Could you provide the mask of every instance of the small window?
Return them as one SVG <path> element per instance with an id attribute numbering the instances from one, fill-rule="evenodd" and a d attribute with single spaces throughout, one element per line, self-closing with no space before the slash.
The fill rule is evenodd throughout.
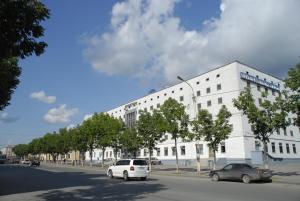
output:
<path id="1" fill-rule="evenodd" d="M 159 99 L 159 96 L 157 96 L 157 99 Z"/>
<path id="2" fill-rule="evenodd" d="M 153 110 L 153 106 L 150 106 L 150 110 Z"/>
<path id="3" fill-rule="evenodd" d="M 290 129 L 290 135 L 293 136 L 294 136 L 293 133 L 292 129 L 291 131 Z"/>
<path id="4" fill-rule="evenodd" d="M 157 107 L 158 108 L 160 108 L 160 104 L 158 102 Z"/>
<path id="5" fill-rule="evenodd" d="M 271 144 L 272 149 L 272 153 L 276 153 L 276 149 L 275 144 L 273 141 Z"/>
<path id="6" fill-rule="evenodd" d="M 148 163 L 144 160 L 134 160 L 133 163 L 133 165 L 144 166 L 148 165 L 146 164 Z"/>
<path id="7" fill-rule="evenodd" d="M 160 156 L 160 148 L 158 148 L 156 149 L 157 153 L 157 156 Z"/>
<path id="8" fill-rule="evenodd" d="M 200 82 L 199 81 L 195 83 L 197 84 L 198 86 Z"/>
<path id="9" fill-rule="evenodd" d="M 296 149 L 296 145 L 294 144 L 292 145 L 293 151 L 293 153 L 296 154 L 297 153 Z"/>
<path id="10" fill-rule="evenodd" d="M 210 107 L 211 105 L 211 100 L 207 101 L 207 107 Z"/>
<path id="11" fill-rule="evenodd" d="M 112 157 L 112 151 L 110 151 L 110 157 Z"/>
<path id="12" fill-rule="evenodd" d="M 147 108 L 144 108 L 144 111 L 147 112 Z"/>
<path id="13" fill-rule="evenodd" d="M 219 98 L 218 99 L 218 104 L 222 104 L 222 97 L 221 97 Z"/>
<path id="14" fill-rule="evenodd" d="M 175 156 L 176 154 L 176 147 L 172 147 L 172 156 Z"/>
<path id="15" fill-rule="evenodd" d="M 287 132 L 286 128 L 282 129 L 284 130 L 284 135 L 287 136 Z"/>
<path id="16" fill-rule="evenodd" d="M 166 96 L 168 94 L 166 93 L 163 95 Z"/>
<path id="17" fill-rule="evenodd" d="M 223 168 L 223 169 L 228 170 L 230 170 L 234 167 L 232 165 L 228 165 Z"/>
<path id="18" fill-rule="evenodd" d="M 258 151 L 260 150 L 260 146 L 261 146 L 259 141 L 255 141 L 255 150 Z"/>
<path id="19" fill-rule="evenodd" d="M 197 144 L 196 147 L 196 153 L 199 155 L 203 155 L 203 144 Z"/>
<path id="20" fill-rule="evenodd" d="M 145 99 L 144 103 L 148 102 L 146 101 Z"/>
<path id="21" fill-rule="evenodd" d="M 174 90 L 171 92 L 174 93 Z"/>
<path id="22" fill-rule="evenodd" d="M 209 78 L 206 78 L 206 81 L 209 81 Z"/>
<path id="23" fill-rule="evenodd" d="M 183 101 L 184 99 L 184 97 L 182 96 L 180 96 L 180 101 Z"/>
<path id="24" fill-rule="evenodd" d="M 144 156 L 147 156 L 148 154 L 148 150 L 146 149 L 144 149 Z"/>
<path id="25" fill-rule="evenodd" d="M 141 105 L 140 101 L 138 104 Z"/>
<path id="26" fill-rule="evenodd" d="M 226 151 L 225 142 L 221 142 L 220 146 L 221 144 L 221 153 L 226 153 Z"/>
<path id="27" fill-rule="evenodd" d="M 221 84 L 217 84 L 217 90 L 221 90 Z"/>
<path id="28" fill-rule="evenodd" d="M 259 105 L 262 105 L 262 99 L 260 98 L 258 98 L 258 101 Z"/>
<path id="29" fill-rule="evenodd" d="M 276 91 L 272 90 L 272 95 L 275 96 L 275 92 Z"/>
<path id="30" fill-rule="evenodd" d="M 277 129 L 276 131 L 279 136 L 280 134 L 280 129 Z"/>
<path id="31" fill-rule="evenodd" d="M 257 85 L 257 90 L 260 91 L 261 91 L 261 89 L 260 85 Z"/>
<path id="32" fill-rule="evenodd" d="M 217 74 L 216 77 L 219 78 L 220 76 L 220 74 Z"/>
<path id="33" fill-rule="evenodd" d="M 153 99 L 154 98 L 149 99 L 152 101 Z"/>
<path id="34" fill-rule="evenodd" d="M 250 81 L 247 81 L 247 87 L 250 88 L 251 88 L 251 85 Z"/>
<path id="35" fill-rule="evenodd" d="M 164 156 L 168 156 L 168 147 L 164 147 Z"/>
<path id="36" fill-rule="evenodd" d="M 282 143 L 279 143 L 279 149 L 280 153 L 283 153 L 283 150 Z"/>
<path id="37" fill-rule="evenodd" d="M 265 92 L 268 93 L 268 89 L 269 88 L 265 87 Z"/>
<path id="38" fill-rule="evenodd" d="M 206 90 L 206 92 L 207 94 L 211 92 L 210 88 L 209 86 Z"/>
<path id="39" fill-rule="evenodd" d="M 201 94 L 200 90 L 199 92 L 198 90 L 196 93 L 197 96 L 200 96 Z"/>
<path id="40" fill-rule="evenodd" d="M 289 145 L 290 144 L 286 143 L 286 151 L 289 155 L 290 154 L 290 150 Z"/>
<path id="41" fill-rule="evenodd" d="M 185 146 L 181 146 L 181 148 L 180 146 L 181 154 L 183 157 L 186 153 L 185 150 Z"/>
<path id="42" fill-rule="evenodd" d="M 181 86 L 180 90 L 182 91 L 183 89 Z"/>
<path id="43" fill-rule="evenodd" d="M 202 109 L 201 108 L 201 103 L 198 103 L 197 106 L 198 110 Z"/>

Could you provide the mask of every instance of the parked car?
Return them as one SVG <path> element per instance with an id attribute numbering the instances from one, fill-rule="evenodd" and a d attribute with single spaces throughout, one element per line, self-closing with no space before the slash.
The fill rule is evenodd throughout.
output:
<path id="1" fill-rule="evenodd" d="M 23 160 L 22 159 L 21 164 L 27 165 L 30 165 L 31 163 L 31 161 L 27 159 Z"/>
<path id="2" fill-rule="evenodd" d="M 32 166 L 38 166 L 36 167 L 40 166 L 40 161 L 36 160 L 32 160 L 30 164 Z"/>
<path id="3" fill-rule="evenodd" d="M 148 165 L 146 161 L 147 160 L 135 159 L 122 159 L 124 160 L 120 160 L 114 165 L 109 166 L 108 171 L 107 169 L 107 174 L 110 178 L 117 177 L 123 177 L 125 181 L 129 180 L 131 178 L 139 178 L 142 180 L 146 180 L 148 175 Z"/>
<path id="4" fill-rule="evenodd" d="M 162 165 L 162 162 L 158 159 L 154 157 L 151 157 L 151 165 Z M 147 164 L 149 164 L 149 158 L 141 158 L 139 159 L 146 160 Z"/>
<path id="5" fill-rule="evenodd" d="M 250 183 L 251 181 L 258 180 L 266 180 L 271 181 L 272 174 L 270 170 L 255 168 L 257 167 L 253 167 L 248 164 L 240 163 L 232 163 L 234 164 L 229 164 L 219 170 L 211 170 L 209 174 L 212 179 L 212 181 L 218 181 L 223 179 L 226 180 L 226 179 L 231 180 L 241 180 L 245 183 Z"/>

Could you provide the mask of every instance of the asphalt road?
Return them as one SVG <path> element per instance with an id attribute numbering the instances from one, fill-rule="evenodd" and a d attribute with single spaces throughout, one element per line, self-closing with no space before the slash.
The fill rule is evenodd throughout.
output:
<path id="1" fill-rule="evenodd" d="M 35 168 L 17 165 L 0 165 L 0 201 L 13 200 L 28 200 L 32 201 L 41 200 L 105 200 L 109 201 L 114 200 L 147 200 L 190 201 L 194 200 L 201 201 L 203 200 L 208 201 L 228 201 L 242 200 L 257 201 L 263 200 L 278 201 L 287 201 L 300 201 L 300 186 L 298 185 L 267 183 L 260 183 L 244 184 L 236 182 L 211 182 L 210 180 L 202 178 L 197 178 L 170 176 L 152 176 L 148 181 L 139 181 L 137 180 L 126 182 L 121 179 L 108 179 L 104 173 L 96 170 L 80 170 L 72 168 L 48 167 Z"/>

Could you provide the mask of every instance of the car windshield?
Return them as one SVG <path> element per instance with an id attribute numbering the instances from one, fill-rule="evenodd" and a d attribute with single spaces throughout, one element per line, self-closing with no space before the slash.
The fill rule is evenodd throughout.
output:
<path id="1" fill-rule="evenodd" d="M 144 160 L 134 160 L 133 163 L 133 165 L 139 165 L 144 166 L 142 165 L 147 165 L 147 162 Z"/>

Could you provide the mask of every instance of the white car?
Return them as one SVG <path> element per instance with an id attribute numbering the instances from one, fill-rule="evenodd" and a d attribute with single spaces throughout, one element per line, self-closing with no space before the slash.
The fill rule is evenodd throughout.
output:
<path id="1" fill-rule="evenodd" d="M 31 165 L 31 161 L 27 159 L 23 160 L 22 159 L 21 164 L 27 165 Z"/>
<path id="2" fill-rule="evenodd" d="M 142 180 L 146 180 L 149 172 L 148 169 L 148 165 L 146 161 L 147 160 L 135 159 L 122 159 L 124 160 L 119 160 L 116 164 L 109 167 L 107 171 L 107 175 L 111 178 L 116 177 L 123 177 L 126 181 L 130 179 L 131 178 L 139 178 Z"/>

